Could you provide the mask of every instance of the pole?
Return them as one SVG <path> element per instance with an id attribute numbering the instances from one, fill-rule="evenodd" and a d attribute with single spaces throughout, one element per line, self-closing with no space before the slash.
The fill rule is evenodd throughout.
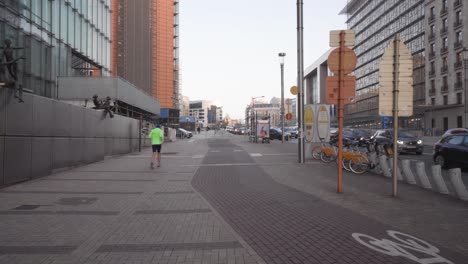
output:
<path id="1" fill-rule="evenodd" d="M 303 49 L 303 0 L 297 0 L 297 51 L 298 57 L 297 61 L 298 65 L 298 93 L 297 97 L 298 121 L 298 131 L 300 136 L 298 140 L 298 151 L 299 163 L 305 163 L 304 156 L 304 135 L 303 131 L 304 117 L 303 118 L 304 104 L 303 86 L 304 80 L 304 69 L 303 56 L 304 58 Z"/>
<path id="2" fill-rule="evenodd" d="M 393 156 L 394 154 L 393 163 L 393 168 L 392 172 L 393 176 L 393 194 L 392 192 L 393 197 L 397 197 L 397 188 L 398 180 L 397 176 L 398 166 L 398 143 L 397 145 L 398 137 L 398 107 L 399 85 L 399 50 L 400 38 L 399 34 L 397 34 L 394 41 L 394 47 L 395 51 L 394 56 L 394 76 L 393 87 L 394 85 L 393 92 L 393 124 L 394 128 L 393 143 Z"/>
<path id="3" fill-rule="evenodd" d="M 285 118 L 284 97 L 284 65 L 283 63 L 279 64 L 281 65 L 281 114 L 282 132 L 282 143 L 284 143 L 284 136 L 285 132 L 284 127 Z"/>
<path id="4" fill-rule="evenodd" d="M 343 169 L 341 165 L 341 162 L 343 154 L 343 127 L 344 105 L 343 91 L 344 71 L 342 70 L 344 61 L 343 55 L 344 57 L 345 39 L 345 32 L 341 30 L 340 35 L 340 41 L 339 64 L 339 70 L 338 74 L 339 78 L 338 99 L 338 154 L 337 161 L 338 159 L 338 166 L 337 193 L 342 193 L 342 181 Z"/>
<path id="5" fill-rule="evenodd" d="M 141 152 L 142 142 L 142 114 L 140 114 L 139 127 L 139 152 Z"/>
<path id="6" fill-rule="evenodd" d="M 466 47 L 463 51 L 463 55 L 464 71 L 464 116 L 465 122 L 464 125 L 463 123 L 464 127 L 468 127 L 468 82 L 468 57 L 467 55 L 468 51 Z"/>

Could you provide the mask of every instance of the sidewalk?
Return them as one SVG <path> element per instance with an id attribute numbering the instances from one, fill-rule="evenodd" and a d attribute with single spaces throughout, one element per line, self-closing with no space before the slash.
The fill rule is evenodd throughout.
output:
<path id="1" fill-rule="evenodd" d="M 304 165 L 297 165 L 297 145 L 293 144 L 282 145 L 279 141 L 264 145 L 240 141 L 239 144 L 249 153 L 265 153 L 261 156 L 254 155 L 255 161 L 261 165 L 262 169 L 278 182 L 304 192 L 309 193 L 324 200 L 404 231 L 422 238 L 426 238 L 430 241 L 436 241 L 445 246 L 468 256 L 468 204 L 450 196 L 440 194 L 403 183 L 399 184 L 399 193 L 398 198 L 391 197 L 392 185 L 391 179 L 372 174 L 357 175 L 343 171 L 343 194 L 336 194 L 337 169 L 335 164 L 326 164 L 319 161 L 309 161 Z"/>
<path id="2" fill-rule="evenodd" d="M 56 264 L 69 263 L 107 263 L 111 264 L 128 263 L 264 263 L 233 230 L 191 186 L 190 182 L 208 148 L 203 139 L 208 136 L 202 133 L 191 139 L 164 144 L 163 151 L 162 167 L 153 171 L 149 169 L 150 150 L 146 149 L 142 152 L 114 158 L 36 180 L 19 184 L 0 190 L 0 263 L 52 263 Z"/>
<path id="3" fill-rule="evenodd" d="M 357 233 L 372 238 L 369 242 L 385 241 L 392 229 L 427 241 L 441 251 L 429 253 L 459 264 L 468 262 L 468 207 L 466 203 L 404 184 L 400 185 L 398 199 L 390 198 L 391 182 L 379 176 L 344 174 L 344 194 L 336 194 L 336 168 L 334 164 L 324 164 L 318 161 L 297 165 L 297 145 L 275 141 L 270 144 L 252 143 L 245 137 L 210 131 L 197 134 L 192 138 L 163 144 L 163 166 L 153 171 L 149 169 L 149 150 L 118 157 L 0 190 L 0 263 L 62 264 L 101 263 L 117 264 L 170 263 L 275 263 L 279 264 L 300 263 L 344 263 L 348 264 L 381 263 L 410 264 L 415 262 L 392 244 L 361 244 L 352 237 Z M 405 250 L 414 254 L 414 240 L 406 240 Z M 427 255 L 426 248 L 416 254 L 420 259 Z"/>

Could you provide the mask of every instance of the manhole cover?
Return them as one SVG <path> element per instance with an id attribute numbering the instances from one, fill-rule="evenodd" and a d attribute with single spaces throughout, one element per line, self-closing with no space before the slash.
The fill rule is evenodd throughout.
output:
<path id="1" fill-rule="evenodd" d="M 17 210 L 33 210 L 38 208 L 39 207 L 41 206 L 39 205 L 21 205 L 12 209 Z"/>

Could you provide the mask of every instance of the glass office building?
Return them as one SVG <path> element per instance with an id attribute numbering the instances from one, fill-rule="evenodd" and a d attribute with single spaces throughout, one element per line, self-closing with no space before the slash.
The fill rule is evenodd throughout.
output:
<path id="1" fill-rule="evenodd" d="M 4 39 L 10 39 L 14 47 L 23 48 L 15 50 L 15 57 L 23 56 L 27 59 L 18 63 L 18 77 L 25 90 L 39 95 L 56 98 L 56 77 L 61 76 L 108 76 L 110 71 L 111 19 L 111 0 L 0 0 L 0 40 L 3 46 Z"/>
<path id="2" fill-rule="evenodd" d="M 424 10 L 424 0 L 408 0 L 404 1 L 396 0 L 351 0 L 341 14 L 348 14 L 348 27 L 356 32 L 356 45 L 354 49 L 358 57 L 358 64 L 354 72 L 357 78 L 356 97 L 356 103 L 346 107 L 345 123 L 350 126 L 373 128 L 382 128 L 381 118 L 378 114 L 379 72 L 379 62 L 384 52 L 396 34 L 399 33 L 402 39 L 413 55 L 414 65 L 414 105 L 425 105 L 425 33 Z M 424 110 L 415 109 L 414 117 L 402 119 L 400 125 L 406 128 L 417 130 L 423 128 Z"/>

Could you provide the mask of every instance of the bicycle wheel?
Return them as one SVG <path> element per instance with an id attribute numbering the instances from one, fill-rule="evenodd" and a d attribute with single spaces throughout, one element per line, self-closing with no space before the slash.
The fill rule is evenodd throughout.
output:
<path id="1" fill-rule="evenodd" d="M 350 160 L 348 159 L 343 158 L 342 161 L 342 167 L 347 171 L 351 171 L 350 169 L 349 162 L 350 164 Z"/>
<path id="2" fill-rule="evenodd" d="M 323 152 L 320 153 L 320 158 L 323 162 L 328 163 L 332 161 L 333 161 L 333 160 L 332 156 L 328 155 Z"/>
<path id="3" fill-rule="evenodd" d="M 353 173 L 360 174 L 362 174 L 366 172 L 367 171 L 369 166 L 369 162 L 366 158 L 362 157 L 354 157 L 349 161 L 349 165 L 350 169 Z"/>
<path id="4" fill-rule="evenodd" d="M 322 151 L 321 148 L 321 146 L 314 146 L 316 147 L 312 148 L 312 155 L 313 159 L 318 160 L 322 159 L 321 158 L 321 155 L 320 155 Z"/>

